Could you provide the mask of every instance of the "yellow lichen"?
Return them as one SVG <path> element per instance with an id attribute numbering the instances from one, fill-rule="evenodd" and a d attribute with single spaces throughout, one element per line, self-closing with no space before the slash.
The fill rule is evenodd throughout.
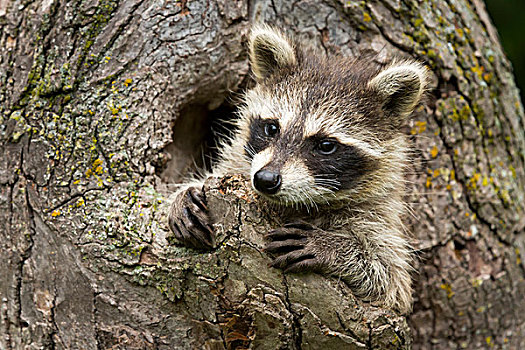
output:
<path id="1" fill-rule="evenodd" d="M 510 172 L 511 171 L 513 179 L 514 178 L 518 177 L 517 176 L 515 168 L 511 165 L 509 167 Z"/>
<path id="2" fill-rule="evenodd" d="M 486 307 L 485 306 L 481 306 L 477 308 L 476 311 L 476 312 L 481 313 L 483 313 L 486 309 Z"/>
<path id="3" fill-rule="evenodd" d="M 430 153 L 432 157 L 432 158 L 436 158 L 438 154 L 438 152 L 439 152 L 437 147 L 435 146 L 431 149 Z"/>
<path id="4" fill-rule="evenodd" d="M 480 278 L 473 278 L 471 282 L 472 286 L 476 288 L 482 285 L 483 284 L 483 280 Z"/>
<path id="5" fill-rule="evenodd" d="M 415 124 L 418 129 L 418 132 L 421 133 L 425 131 L 426 129 L 427 122 L 425 121 L 415 121 Z"/>
<path id="6" fill-rule="evenodd" d="M 111 104 L 107 104 L 109 105 L 107 106 L 110 111 L 111 111 L 112 115 L 116 115 L 120 112 L 121 108 L 120 106 L 115 106 Z"/>
<path id="7" fill-rule="evenodd" d="M 481 177 L 481 174 L 479 173 L 474 173 L 467 184 L 467 187 L 471 189 L 475 189 L 478 187 L 478 183 Z"/>
<path id="8" fill-rule="evenodd" d="M 484 71 L 484 67 L 482 66 L 477 65 L 473 67 L 472 66 L 471 71 L 477 74 L 480 79 L 482 79 L 482 75 Z"/>
<path id="9" fill-rule="evenodd" d="M 440 285 L 440 288 L 446 291 L 447 292 L 447 296 L 449 299 L 456 293 L 452 291 L 452 288 L 450 284 L 448 283 L 444 283 Z"/>

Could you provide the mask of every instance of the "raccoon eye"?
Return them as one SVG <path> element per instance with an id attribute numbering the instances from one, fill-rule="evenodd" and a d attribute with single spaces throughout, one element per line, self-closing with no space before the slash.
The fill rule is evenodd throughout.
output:
<path id="1" fill-rule="evenodd" d="M 277 125 L 273 123 L 269 123 L 264 125 L 264 132 L 266 136 L 271 137 L 275 136 L 277 133 L 279 129 L 278 125 Z"/>
<path id="2" fill-rule="evenodd" d="M 318 153 L 324 155 L 328 155 L 332 154 L 337 150 L 338 146 L 337 142 L 330 140 L 324 140 L 319 142 L 316 148 L 316 149 Z"/>

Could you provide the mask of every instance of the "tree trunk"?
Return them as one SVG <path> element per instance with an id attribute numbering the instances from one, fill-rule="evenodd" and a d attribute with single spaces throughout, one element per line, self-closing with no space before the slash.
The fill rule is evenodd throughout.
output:
<path id="1" fill-rule="evenodd" d="M 376 349 L 525 348 L 525 265 L 519 253 L 525 251 L 525 119 L 512 73 L 481 0 L 272 1 L 138 1 L 65 1 L 61 0 L 19 1 L 0 0 L 0 224 L 2 272 L 0 279 L 0 349 L 39 348 L 159 348 Z M 210 155 L 208 134 L 217 115 L 227 119 L 231 113 L 227 95 L 250 84 L 245 42 L 250 23 L 263 20 L 286 29 L 299 39 L 330 52 L 353 56 L 372 50 L 385 62 L 395 55 L 408 55 L 426 62 L 434 73 L 433 89 L 426 104 L 417 110 L 406 131 L 413 135 L 415 170 L 410 176 L 408 200 L 414 210 L 409 223 L 419 255 L 414 311 L 408 318 L 354 299 L 345 284 L 316 275 L 286 275 L 268 267 L 260 236 L 276 223 L 275 215 L 258 206 L 241 178 L 209 179 L 205 190 L 217 219 L 220 247 L 207 254 L 171 245 L 165 216 L 166 200 L 174 183 L 193 168 L 192 159 Z"/>

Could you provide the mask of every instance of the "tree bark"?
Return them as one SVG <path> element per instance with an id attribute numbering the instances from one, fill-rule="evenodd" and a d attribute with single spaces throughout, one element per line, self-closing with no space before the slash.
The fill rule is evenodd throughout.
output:
<path id="1" fill-rule="evenodd" d="M 65 1 L 61 0 L 19 1 L 0 0 L 0 256 L 4 266 L 0 279 L 0 349 L 39 348 L 284 348 L 412 348 L 424 349 L 477 348 L 525 349 L 525 263 L 520 256 L 525 249 L 525 118 L 510 66 L 504 55 L 496 33 L 480 0 L 380 0 L 363 2 L 327 0 L 177 1 Z M 414 137 L 414 173 L 410 175 L 408 199 L 414 213 L 408 220 L 418 255 L 414 312 L 407 317 L 355 300 L 343 283 L 316 275 L 286 275 L 268 267 L 260 236 L 279 220 L 257 204 L 241 178 L 209 179 L 206 188 L 221 243 L 212 253 L 200 253 L 170 244 L 165 212 L 170 186 L 190 170 L 215 116 L 230 109 L 224 103 L 230 91 L 238 91 L 250 83 L 245 43 L 250 24 L 261 20 L 284 28 L 301 40 L 329 52 L 352 56 L 372 50 L 383 63 L 397 55 L 409 55 L 427 63 L 435 75 L 428 101 L 414 115 L 407 130 Z"/>

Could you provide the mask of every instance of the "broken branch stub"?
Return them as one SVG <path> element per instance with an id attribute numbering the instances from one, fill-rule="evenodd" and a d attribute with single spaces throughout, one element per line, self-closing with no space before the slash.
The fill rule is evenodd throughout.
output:
<path id="1" fill-rule="evenodd" d="M 356 300 L 347 286 L 334 278 L 327 278 L 317 274 L 285 274 L 281 271 L 268 266 L 271 260 L 263 250 L 265 233 L 282 224 L 278 213 L 259 202 L 245 179 L 239 176 L 229 176 L 220 179 L 211 178 L 206 181 L 204 190 L 210 213 L 215 223 L 216 248 L 209 253 L 199 254 L 203 263 L 213 261 L 225 268 L 217 280 L 207 279 L 210 289 L 199 292 L 213 294 L 218 309 L 214 311 L 222 328 L 224 340 L 228 348 L 287 349 L 293 348 L 346 349 L 409 349 L 411 344 L 411 336 L 405 318 L 391 311 Z"/>

